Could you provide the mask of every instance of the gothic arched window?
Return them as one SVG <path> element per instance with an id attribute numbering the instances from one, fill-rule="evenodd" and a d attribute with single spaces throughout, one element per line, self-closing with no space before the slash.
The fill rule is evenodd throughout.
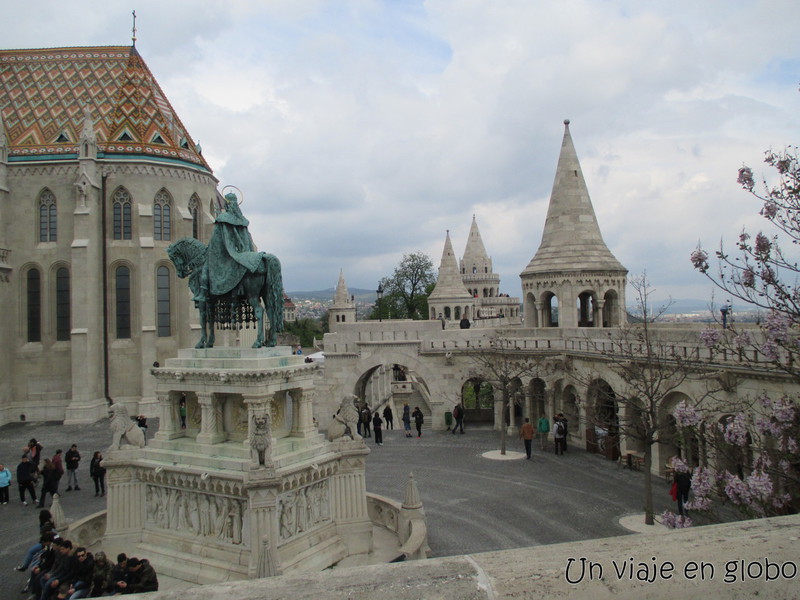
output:
<path id="1" fill-rule="evenodd" d="M 119 266 L 115 272 L 115 305 L 116 327 L 116 338 L 121 339 L 126 339 L 131 337 L 131 284 L 130 269 L 126 266 Z"/>
<path id="2" fill-rule="evenodd" d="M 41 342 L 41 275 L 38 269 L 32 268 L 27 273 L 27 287 L 26 291 L 27 299 L 27 342 Z"/>
<path id="3" fill-rule="evenodd" d="M 132 237 L 132 208 L 131 197 L 128 191 L 124 188 L 120 187 L 114 192 L 113 199 L 113 240 L 130 240 Z"/>
<path id="4" fill-rule="evenodd" d="M 56 341 L 70 341 L 71 319 L 70 292 L 70 275 L 67 268 L 62 267 L 57 270 L 56 275 Z"/>
<path id="5" fill-rule="evenodd" d="M 167 190 L 163 188 L 154 196 L 153 211 L 154 233 L 154 239 L 168 241 L 171 239 L 171 198 Z"/>
<path id="6" fill-rule="evenodd" d="M 199 240 L 200 230 L 200 204 L 199 199 L 195 193 L 190 199 L 188 206 L 192 221 L 192 237 Z"/>
<path id="7" fill-rule="evenodd" d="M 56 199 L 54 193 L 46 188 L 39 194 L 39 242 L 55 242 L 57 238 L 57 218 Z"/>
<path id="8" fill-rule="evenodd" d="M 159 266 L 156 273 L 157 323 L 157 337 L 168 337 L 172 334 L 170 324 L 171 318 L 170 293 L 170 276 L 169 269 L 165 266 Z"/>

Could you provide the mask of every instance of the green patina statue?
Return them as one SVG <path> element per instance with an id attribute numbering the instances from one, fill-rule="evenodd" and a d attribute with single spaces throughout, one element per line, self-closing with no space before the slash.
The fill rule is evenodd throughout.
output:
<path id="1" fill-rule="evenodd" d="M 208 246 L 191 237 L 182 238 L 169 246 L 167 252 L 180 278 L 189 277 L 189 286 L 194 296 L 195 304 L 199 311 L 202 334 L 195 348 L 210 348 L 215 344 L 214 327 L 217 323 L 224 328 L 237 328 L 251 321 L 256 322 L 257 334 L 253 347 L 276 346 L 278 332 L 283 330 L 283 293 L 280 262 L 274 255 L 256 251 L 248 229 L 249 221 L 241 214 L 235 194 L 227 194 L 225 208 L 216 218 L 213 232 Z M 264 311 L 269 321 L 269 334 L 264 338 Z"/>

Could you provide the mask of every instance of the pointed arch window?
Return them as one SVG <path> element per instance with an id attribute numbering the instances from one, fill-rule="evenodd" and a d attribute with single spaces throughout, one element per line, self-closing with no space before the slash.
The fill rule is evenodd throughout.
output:
<path id="1" fill-rule="evenodd" d="M 189 201 L 188 207 L 192 218 L 192 237 L 199 240 L 200 228 L 200 202 L 197 195 L 193 194 Z"/>
<path id="2" fill-rule="evenodd" d="M 63 267 L 57 270 L 56 275 L 56 341 L 70 341 L 71 319 L 70 292 L 70 275 L 67 268 Z"/>
<path id="3" fill-rule="evenodd" d="M 128 191 L 124 188 L 119 188 L 114 192 L 113 199 L 113 240 L 130 240 L 132 236 L 132 206 L 131 197 Z"/>
<path id="4" fill-rule="evenodd" d="M 160 266 L 157 270 L 156 275 L 157 319 L 157 333 L 158 337 L 168 337 L 172 334 L 170 324 L 171 318 L 170 291 L 170 276 L 169 269 L 165 266 Z"/>
<path id="5" fill-rule="evenodd" d="M 131 337 L 131 284 L 130 269 L 126 266 L 119 266 L 115 272 L 115 305 L 116 327 L 116 339 L 127 339 Z"/>
<path id="6" fill-rule="evenodd" d="M 26 279 L 27 321 L 27 342 L 41 342 L 41 272 L 37 269 L 33 268 L 28 271 Z"/>
<path id="7" fill-rule="evenodd" d="M 40 193 L 38 202 L 39 210 L 39 242 L 55 242 L 57 239 L 57 211 L 55 194 L 46 188 Z"/>
<path id="8" fill-rule="evenodd" d="M 154 239 L 168 241 L 171 239 L 171 196 L 163 187 L 156 195 L 154 199 L 153 211 L 154 227 Z"/>

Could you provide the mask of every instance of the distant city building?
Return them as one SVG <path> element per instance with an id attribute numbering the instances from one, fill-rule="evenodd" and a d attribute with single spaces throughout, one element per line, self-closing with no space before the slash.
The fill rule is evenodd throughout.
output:
<path id="1" fill-rule="evenodd" d="M 293 322 L 297 320 L 297 308 L 293 301 L 284 293 L 284 323 Z"/>

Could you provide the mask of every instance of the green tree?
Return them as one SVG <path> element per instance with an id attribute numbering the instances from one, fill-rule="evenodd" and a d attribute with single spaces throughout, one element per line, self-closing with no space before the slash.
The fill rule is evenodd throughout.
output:
<path id="1" fill-rule="evenodd" d="M 320 319 L 302 318 L 295 321 L 285 323 L 284 329 L 285 333 L 296 335 L 300 341 L 300 345 L 306 348 L 313 347 L 315 337 L 321 339 L 328 330 L 327 314 Z"/>
<path id="2" fill-rule="evenodd" d="M 382 300 L 375 307 L 371 315 L 372 319 L 384 318 L 405 319 L 427 319 L 428 311 L 427 299 L 435 284 L 435 278 L 432 260 L 426 254 L 419 252 L 405 255 L 395 269 L 392 276 L 383 278 L 380 283 L 384 291 Z"/>

